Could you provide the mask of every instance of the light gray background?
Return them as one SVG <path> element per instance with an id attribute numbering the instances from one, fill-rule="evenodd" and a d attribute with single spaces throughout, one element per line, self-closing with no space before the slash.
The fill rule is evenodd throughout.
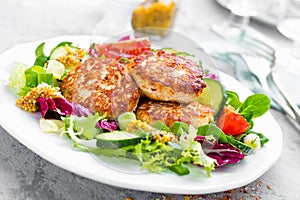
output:
<path id="1" fill-rule="evenodd" d="M 136 200 L 151 199 L 187 199 L 191 196 L 168 194 L 160 194 L 119 188 L 86 179 L 57 167 L 37 155 L 18 142 L 0 126 L 0 200 L 78 200 L 85 199 L 90 200 L 95 199 L 125 199 L 129 197 Z M 97 24 L 103 16 L 104 2 L 100 0 L 91 0 L 87 1 L 79 0 L 67 1 L 51 0 L 30 0 L 26 1 L 18 0 L 0 0 L 0 52 L 21 43 L 62 35 L 71 35 L 92 34 Z M 208 195 L 190 197 L 196 199 L 213 199 L 230 197 L 234 199 L 244 198 L 249 199 L 259 196 L 263 199 L 300 199 L 300 175 L 299 171 L 300 163 L 300 134 L 281 113 L 272 110 L 272 114 L 282 128 L 284 137 L 282 154 L 280 159 L 270 170 L 257 180 L 246 186 L 232 191 Z M 188 0 L 192 6 L 189 11 L 192 23 L 183 23 L 178 20 L 176 25 L 178 29 L 185 30 L 187 34 L 195 37 L 203 31 L 208 29 L 210 24 L 225 19 L 229 13 L 213 0 Z M 281 47 L 287 47 L 291 43 L 279 34 L 274 27 L 253 20 L 250 24 L 275 41 Z"/>

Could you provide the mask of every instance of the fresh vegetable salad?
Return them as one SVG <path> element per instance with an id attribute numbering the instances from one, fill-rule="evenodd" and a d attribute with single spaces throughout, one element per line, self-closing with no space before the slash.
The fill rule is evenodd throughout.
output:
<path id="1" fill-rule="evenodd" d="M 99 155 L 132 159 L 140 162 L 141 169 L 156 173 L 169 170 L 180 175 L 186 175 L 190 173 L 190 165 L 204 168 L 209 177 L 212 171 L 225 165 L 238 164 L 247 156 L 255 156 L 255 152 L 260 150 L 268 141 L 264 134 L 253 131 L 254 119 L 261 116 L 268 111 L 270 104 L 269 98 L 262 94 L 254 94 L 242 101 L 236 92 L 227 90 L 216 74 L 212 74 L 203 68 L 201 61 L 195 62 L 193 55 L 170 48 L 153 49 L 147 38 L 123 39 L 114 43 L 92 43 L 86 50 L 67 41 L 62 42 L 52 49 L 48 56 L 44 51 L 45 43 L 39 44 L 34 53 L 36 58 L 33 63 L 20 64 L 16 65 L 11 75 L 9 85 L 19 96 L 15 104 L 21 109 L 28 112 L 41 112 L 40 127 L 42 132 L 64 134 L 74 142 L 74 148 Z"/>

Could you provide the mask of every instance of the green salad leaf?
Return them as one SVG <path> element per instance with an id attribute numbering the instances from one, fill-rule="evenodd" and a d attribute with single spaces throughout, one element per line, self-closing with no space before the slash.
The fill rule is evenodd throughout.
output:
<path id="1" fill-rule="evenodd" d="M 172 166 L 177 165 L 176 162 L 180 157 L 180 155 L 181 151 L 177 149 L 177 150 L 172 147 L 172 146 L 155 141 L 156 142 L 142 141 L 142 142 L 135 146 L 135 154 L 138 158 L 142 158 L 141 163 L 142 161 L 142 169 L 146 169 L 150 171 L 155 173 L 156 172 L 163 171 L 167 169 Z"/>
<path id="2" fill-rule="evenodd" d="M 210 172 L 215 169 L 214 168 L 216 160 L 212 158 L 211 158 L 205 154 L 200 143 L 194 140 L 194 139 L 197 134 L 197 130 L 191 125 L 190 124 L 188 133 L 185 132 L 181 135 L 178 143 L 183 147 L 183 150 L 181 154 L 181 162 L 179 163 L 191 163 L 203 166 L 206 171 L 208 176 L 210 176 Z"/>
<path id="3" fill-rule="evenodd" d="M 197 134 L 197 135 L 208 136 L 212 135 L 213 136 L 218 139 L 218 142 L 223 143 L 228 143 L 237 148 L 241 150 L 244 154 L 248 155 L 252 153 L 253 151 L 253 149 L 247 145 L 241 142 L 235 138 L 231 136 L 227 135 L 218 127 L 214 124 L 208 124 L 198 127 Z"/>
<path id="4" fill-rule="evenodd" d="M 171 132 L 171 129 L 167 126 L 161 121 L 160 120 L 158 121 L 154 124 L 154 128 L 158 129 L 158 130 Z"/>
<path id="5" fill-rule="evenodd" d="M 262 94 L 255 94 L 250 96 L 242 103 L 238 110 L 241 115 L 246 116 L 252 116 L 252 118 L 256 118 L 261 116 L 270 109 L 270 100 L 266 95 Z"/>
<path id="6" fill-rule="evenodd" d="M 261 116 L 269 110 L 271 102 L 269 97 L 263 94 L 255 94 L 248 96 L 244 102 L 241 102 L 237 93 L 230 91 L 226 91 L 227 95 L 227 100 L 226 104 L 231 106 L 235 108 L 239 113 L 247 119 L 247 121 L 251 123 L 252 118 L 253 119 Z"/>
<path id="7" fill-rule="evenodd" d="M 49 59 L 48 56 L 45 55 L 44 50 L 45 42 L 42 43 L 36 48 L 35 53 L 36 58 L 34 62 L 34 65 L 44 67 L 45 64 L 48 60 Z"/>
<path id="8" fill-rule="evenodd" d="M 42 83 L 45 83 L 52 86 L 53 84 L 53 74 L 51 73 L 46 73 L 46 71 L 43 67 L 34 65 L 35 66 L 29 67 L 24 67 L 20 64 L 15 71 L 19 74 L 12 73 L 14 74 L 10 77 L 10 87 L 15 89 L 18 94 L 18 95 L 23 96 L 27 94 L 27 93 L 30 89 L 35 87 Z"/>
<path id="9" fill-rule="evenodd" d="M 170 170 L 176 173 L 181 176 L 184 175 L 186 175 L 190 173 L 190 171 L 188 167 L 189 166 L 187 166 L 184 164 L 180 164 L 176 165 L 173 165 L 169 167 Z"/>
<path id="10" fill-rule="evenodd" d="M 44 42 L 39 45 L 38 46 L 35 50 L 35 56 L 37 57 L 41 56 L 45 56 L 44 50 L 45 44 L 45 42 Z"/>
<path id="11" fill-rule="evenodd" d="M 142 169 L 151 171 L 151 172 L 155 173 L 166 170 L 170 170 L 180 175 L 185 175 L 191 173 L 187 164 L 192 164 L 199 165 L 203 166 L 206 171 L 207 175 L 210 176 L 210 172 L 214 169 L 215 163 L 215 159 L 208 157 L 204 152 L 200 143 L 193 140 L 196 135 L 196 130 L 190 125 L 189 131 L 182 134 L 179 142 L 162 143 L 158 141 L 152 141 L 150 137 L 142 140 L 136 145 L 131 145 L 124 147 L 116 149 L 107 149 L 99 147 L 95 148 L 90 147 L 83 144 L 77 141 L 74 146 L 84 151 L 87 151 L 99 155 L 99 154 L 104 155 L 118 157 L 122 157 L 137 160 L 141 162 Z M 74 130 L 72 128 L 71 132 Z"/>
<path id="12" fill-rule="evenodd" d="M 227 97 L 227 105 L 230 105 L 236 109 L 238 109 L 242 103 L 239 99 L 239 98 L 238 94 L 232 91 L 226 91 Z"/>
<path id="13" fill-rule="evenodd" d="M 44 67 L 45 63 L 48 61 L 48 57 L 43 55 L 36 57 L 35 62 L 34 60 L 34 65 Z"/>
<path id="14" fill-rule="evenodd" d="M 250 132 L 249 130 L 249 134 L 255 134 L 259 136 L 260 140 L 261 146 L 264 146 L 269 140 L 264 134 L 256 132 L 251 130 Z"/>
<path id="15" fill-rule="evenodd" d="M 216 138 L 217 138 L 219 143 L 228 143 L 227 135 L 218 127 L 214 124 L 206 124 L 208 125 L 204 125 L 199 127 L 198 126 L 197 135 L 207 136 L 212 135 Z"/>
<path id="16" fill-rule="evenodd" d="M 73 133 L 75 130 L 75 135 L 76 135 L 83 139 L 87 139 L 90 140 L 94 138 L 94 136 L 100 132 L 100 129 L 96 128 L 96 125 L 99 120 L 103 119 L 103 116 L 101 116 L 97 113 L 93 114 L 89 114 L 87 117 L 81 116 L 81 117 L 73 115 L 68 116 L 64 118 L 63 119 L 67 127 L 67 133 Z"/>
<path id="17" fill-rule="evenodd" d="M 25 72 L 29 67 L 28 65 L 22 63 L 17 63 L 13 69 L 11 76 L 9 78 L 9 86 L 16 94 L 21 95 L 24 87 L 25 87 L 26 83 L 26 79 Z"/>
<path id="18" fill-rule="evenodd" d="M 173 131 L 175 135 L 180 135 L 184 133 L 184 132 L 188 132 L 189 126 L 187 123 L 181 122 L 175 122 L 173 127 L 174 131 Z"/>

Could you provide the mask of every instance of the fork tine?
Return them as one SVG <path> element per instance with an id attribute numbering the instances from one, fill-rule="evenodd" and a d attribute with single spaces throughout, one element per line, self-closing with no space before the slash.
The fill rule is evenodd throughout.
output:
<path id="1" fill-rule="evenodd" d="M 262 48 L 262 46 L 258 43 L 246 41 L 244 41 L 243 44 L 247 49 L 248 50 L 252 51 L 252 53 L 257 54 L 263 56 L 269 60 L 273 59 L 274 55 L 275 55 L 274 52 L 270 51 L 269 51 L 266 49 Z"/>
<path id="2" fill-rule="evenodd" d="M 274 49 L 275 48 L 270 45 L 272 44 L 267 44 L 267 43 L 261 40 L 246 33 L 244 33 L 240 35 L 240 42 L 247 41 L 258 44 L 260 47 L 271 53 L 275 51 Z"/>
<path id="3" fill-rule="evenodd" d="M 245 34 L 243 35 L 242 35 L 239 42 L 242 47 L 246 48 L 246 50 L 250 51 L 255 54 L 259 55 L 265 58 L 273 63 L 276 58 L 275 57 L 275 52 L 274 48 L 262 41 L 258 39 L 253 37 L 246 34 Z"/>
<path id="4" fill-rule="evenodd" d="M 260 69 L 253 69 L 260 66 L 255 65 L 251 65 L 251 62 L 248 66 L 250 71 L 255 75 L 256 75 L 262 86 L 269 94 L 272 99 L 279 105 L 283 108 L 283 109 L 289 116 L 300 124 L 300 111 L 298 107 L 295 102 L 292 100 L 284 89 L 279 83 L 276 79 L 276 74 L 273 75 L 276 58 L 275 54 L 275 50 L 269 45 L 255 38 L 245 35 L 240 39 L 240 44 L 245 45 L 246 49 L 244 50 L 249 52 L 249 51 L 258 57 L 262 57 L 271 62 L 269 66 L 272 70 L 270 72 L 266 71 L 266 64 L 262 65 Z M 277 88 L 284 100 L 287 104 L 284 103 L 273 94 L 269 86 L 267 81 L 268 77 L 271 77 L 274 84 Z M 242 56 L 247 59 L 246 55 Z"/>
<path id="5" fill-rule="evenodd" d="M 258 39 L 253 37 L 246 34 L 245 36 L 241 37 L 240 41 L 243 42 L 245 42 L 251 44 L 256 44 L 256 46 L 262 49 L 271 54 L 273 54 L 275 50 L 273 50 L 275 49 L 266 43 Z"/>

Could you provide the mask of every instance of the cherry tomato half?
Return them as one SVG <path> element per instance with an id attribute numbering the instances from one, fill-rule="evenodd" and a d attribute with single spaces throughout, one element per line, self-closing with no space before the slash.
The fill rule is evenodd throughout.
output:
<path id="1" fill-rule="evenodd" d="M 232 135 L 238 135 L 244 132 L 251 127 L 250 126 L 250 125 L 245 118 L 238 113 L 233 107 L 229 106 L 225 106 L 220 116 L 217 121 L 217 126 L 222 129 L 222 130 L 225 134 Z"/>
<path id="2" fill-rule="evenodd" d="M 95 51 L 96 56 L 104 56 L 107 58 L 118 58 L 123 57 L 130 58 L 139 54 L 140 53 L 151 49 L 149 40 L 141 38 L 142 39 L 130 40 L 125 40 L 114 43 L 95 44 L 95 45 L 90 47 L 90 51 Z"/>

